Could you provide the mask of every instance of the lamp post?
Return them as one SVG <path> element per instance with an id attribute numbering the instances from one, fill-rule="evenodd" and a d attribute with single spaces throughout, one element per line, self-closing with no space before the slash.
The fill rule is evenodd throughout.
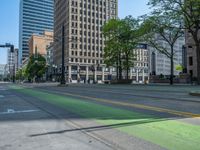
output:
<path id="1" fill-rule="evenodd" d="M 13 64 L 13 83 L 15 83 L 15 64 Z"/>
<path id="2" fill-rule="evenodd" d="M 65 76 L 65 61 L 64 63 L 65 55 L 64 51 L 65 47 L 65 42 L 64 44 L 65 40 L 65 28 L 63 24 L 62 29 L 62 62 L 61 73 L 62 71 L 61 76 L 61 80 L 60 84 L 63 85 L 67 84 L 66 83 Z"/>
<path id="3" fill-rule="evenodd" d="M 62 28 L 62 36 L 60 37 L 56 36 L 53 36 L 55 41 L 53 42 L 61 42 L 62 46 L 61 51 L 61 78 L 60 83 L 61 85 L 65 85 L 66 84 L 65 73 L 65 35 L 66 37 L 65 32 L 65 23 L 63 23 Z M 72 39 L 67 38 L 67 42 L 69 43 L 74 41 L 73 37 Z M 76 39 L 77 42 L 79 39 Z M 61 38 L 61 41 L 60 39 Z"/>

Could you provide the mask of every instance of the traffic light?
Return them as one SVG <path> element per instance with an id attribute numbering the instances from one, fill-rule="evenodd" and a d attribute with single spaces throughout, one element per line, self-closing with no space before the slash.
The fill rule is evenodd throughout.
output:
<path id="1" fill-rule="evenodd" d="M 11 53 L 15 52 L 14 51 L 14 45 L 11 45 L 10 48 Z"/>

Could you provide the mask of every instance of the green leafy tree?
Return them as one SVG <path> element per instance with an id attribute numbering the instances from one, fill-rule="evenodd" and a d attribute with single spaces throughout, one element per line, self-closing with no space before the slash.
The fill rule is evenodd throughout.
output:
<path id="1" fill-rule="evenodd" d="M 22 68 L 17 71 L 16 76 L 16 80 L 20 80 L 21 81 L 25 80 L 28 76 L 27 77 L 26 70 L 27 66 L 26 66 Z"/>
<path id="2" fill-rule="evenodd" d="M 16 80 L 20 80 L 21 82 L 22 78 L 22 69 L 19 69 L 16 73 Z"/>
<path id="3" fill-rule="evenodd" d="M 191 46 L 194 48 L 197 58 L 197 80 L 199 85 L 200 83 L 200 0 L 150 0 L 149 3 L 149 4 L 154 10 L 153 9 L 153 14 L 159 15 L 159 16 L 164 14 L 169 17 L 177 23 L 179 22 L 179 25 L 173 26 L 171 27 L 174 29 L 181 26 L 186 32 L 186 35 L 191 37 L 193 39 L 194 43 L 195 44 Z M 181 19 L 182 21 L 180 22 L 179 20 Z"/>
<path id="4" fill-rule="evenodd" d="M 143 37 L 144 39 L 149 45 L 150 46 L 154 48 L 158 51 L 166 56 L 170 59 L 171 69 L 170 79 L 170 83 L 171 85 L 173 84 L 174 70 L 174 61 L 176 53 L 174 50 L 174 47 L 177 41 L 180 37 L 183 37 L 183 30 L 179 23 L 182 20 L 174 20 L 172 13 L 170 16 L 168 13 L 157 14 L 155 11 L 151 16 L 145 18 L 145 19 L 141 26 L 141 33 L 142 31 L 144 35 Z M 164 42 L 167 44 L 162 44 Z"/>
<path id="5" fill-rule="evenodd" d="M 134 50 L 138 44 L 139 40 L 138 35 L 138 29 L 139 27 L 138 20 L 135 19 L 131 16 L 129 16 L 124 19 L 122 19 L 123 26 L 122 31 L 120 37 L 121 45 L 124 59 L 123 64 L 124 68 L 126 71 L 126 79 L 128 79 L 128 76 L 130 68 L 131 67 L 134 65 L 134 61 L 135 57 L 134 54 Z"/>
<path id="6" fill-rule="evenodd" d="M 46 60 L 42 55 L 38 54 L 37 55 L 33 55 L 31 56 L 29 61 L 27 65 L 27 67 L 25 73 L 27 76 L 29 81 L 33 80 L 34 78 L 37 82 L 38 81 L 42 78 L 46 71 Z"/>
<path id="7" fill-rule="evenodd" d="M 105 44 L 106 45 L 104 49 L 104 62 L 105 62 L 107 66 L 112 66 L 117 68 L 117 79 L 122 79 L 122 53 L 121 44 L 119 40 L 120 38 L 120 32 L 122 27 L 122 23 L 121 20 L 117 19 L 113 19 L 108 22 L 108 23 L 104 25 L 103 30 L 104 35 L 106 39 Z"/>
<path id="8" fill-rule="evenodd" d="M 124 19 L 120 20 L 121 19 L 113 19 L 108 22 L 103 28 L 103 32 L 106 40 L 105 45 L 106 45 L 104 51 L 104 59 L 107 66 L 112 66 L 117 68 L 117 79 L 122 79 L 122 71 L 126 69 L 126 79 L 128 79 L 128 73 L 130 69 L 133 65 L 134 58 L 133 51 L 136 47 L 138 42 L 137 34 L 138 35 L 137 31 L 138 29 L 138 21 L 130 16 Z"/>

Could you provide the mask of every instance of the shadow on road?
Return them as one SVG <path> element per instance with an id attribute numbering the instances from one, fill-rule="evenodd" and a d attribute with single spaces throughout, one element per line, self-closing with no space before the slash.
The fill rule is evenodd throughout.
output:
<path id="1" fill-rule="evenodd" d="M 136 125 L 150 123 L 161 121 L 166 121 L 166 119 L 146 119 L 148 120 L 138 121 L 134 121 L 123 123 L 114 124 L 106 125 L 97 126 L 87 127 L 73 129 L 65 130 L 55 131 L 43 133 L 30 135 L 30 137 L 42 136 L 46 135 L 55 134 L 61 134 L 69 132 L 82 131 L 90 132 L 94 131 L 105 130 L 117 128 L 123 127 Z"/>

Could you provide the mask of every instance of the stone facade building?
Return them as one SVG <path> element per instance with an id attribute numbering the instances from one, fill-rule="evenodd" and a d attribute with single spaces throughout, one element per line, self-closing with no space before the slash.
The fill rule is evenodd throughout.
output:
<path id="1" fill-rule="evenodd" d="M 102 27 L 109 19 L 113 18 L 117 18 L 118 14 L 118 0 L 55 0 L 55 5 L 54 28 L 55 41 L 54 52 L 54 62 L 60 69 L 61 65 L 61 46 L 62 28 L 64 25 L 65 41 L 65 58 L 66 78 L 70 81 L 103 81 L 106 75 L 104 71 L 105 66 L 103 61 L 104 39 L 102 32 Z"/>
<path id="2" fill-rule="evenodd" d="M 187 70 L 188 74 L 192 76 L 193 77 L 197 77 L 197 61 L 196 48 L 195 43 L 191 35 L 191 34 L 186 31 L 185 36 L 186 34 L 186 43 L 187 59 Z M 199 35 L 200 37 L 200 34 Z"/>

